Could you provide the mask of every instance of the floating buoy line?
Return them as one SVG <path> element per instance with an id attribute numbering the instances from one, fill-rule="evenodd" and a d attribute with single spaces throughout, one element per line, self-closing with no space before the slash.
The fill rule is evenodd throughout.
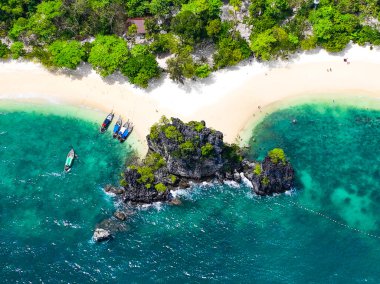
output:
<path id="1" fill-rule="evenodd" d="M 310 213 L 324 218 L 332 222 L 345 228 L 356 232 L 367 236 L 373 238 L 380 239 L 380 236 L 378 235 L 372 234 L 362 230 L 355 228 L 337 220 L 329 216 L 315 210 L 308 208 L 297 203 L 292 201 L 287 201 L 293 206 L 306 211 Z M 281 204 L 277 203 L 274 204 L 281 206 L 285 207 Z"/>

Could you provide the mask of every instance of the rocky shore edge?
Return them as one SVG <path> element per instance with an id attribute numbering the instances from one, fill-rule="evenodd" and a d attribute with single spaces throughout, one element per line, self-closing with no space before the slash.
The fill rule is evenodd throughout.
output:
<path id="1" fill-rule="evenodd" d="M 288 191 L 294 187 L 295 173 L 283 150 L 279 148 L 271 150 L 262 162 L 249 160 L 242 149 L 235 145 L 230 145 L 223 142 L 223 133 L 207 127 L 205 122 L 192 121 L 185 123 L 179 119 L 162 117 L 160 121 L 152 126 L 147 141 L 149 149 L 145 158 L 141 161 L 136 161 L 127 166 L 123 174 L 118 187 L 107 185 L 105 191 L 113 194 L 122 200 L 125 205 L 125 210 L 116 211 L 112 217 L 103 221 L 97 225 L 93 237 L 94 241 L 99 242 L 111 239 L 117 232 L 128 230 L 128 226 L 125 221 L 135 212 L 130 209 L 139 204 L 150 204 L 156 202 L 164 202 L 175 205 L 180 205 L 181 201 L 172 196 L 171 190 L 189 188 L 191 183 L 201 183 L 205 181 L 222 183 L 228 181 L 240 183 L 244 180 L 249 181 L 255 194 L 263 196 Z"/>

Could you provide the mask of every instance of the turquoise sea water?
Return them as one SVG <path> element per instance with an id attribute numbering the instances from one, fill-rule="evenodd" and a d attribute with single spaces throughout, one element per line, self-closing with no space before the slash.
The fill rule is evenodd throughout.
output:
<path id="1" fill-rule="evenodd" d="M 115 143 L 109 135 L 97 135 L 97 124 L 76 119 L 35 113 L 9 112 L 3 110 L 0 115 L 0 272 L 2 282 L 88 283 L 207 282 L 213 280 L 232 283 L 380 283 L 380 169 L 379 164 L 380 112 L 321 104 L 292 107 L 269 115 L 253 132 L 251 157 L 262 158 L 268 149 L 279 146 L 284 148 L 297 171 L 298 181 L 296 192 L 266 198 L 254 196 L 248 186 L 222 185 L 195 186 L 191 191 L 177 191 L 183 202 L 182 206 L 157 205 L 140 209 L 128 222 L 129 231 L 118 234 L 116 239 L 108 243 L 96 244 L 91 241 L 92 231 L 96 223 L 114 212 L 113 199 L 102 192 L 101 187 L 108 182 L 116 183 L 124 160 L 130 153 L 128 147 Z M 76 148 L 79 158 L 70 174 L 63 174 L 62 169 L 70 144 Z"/>

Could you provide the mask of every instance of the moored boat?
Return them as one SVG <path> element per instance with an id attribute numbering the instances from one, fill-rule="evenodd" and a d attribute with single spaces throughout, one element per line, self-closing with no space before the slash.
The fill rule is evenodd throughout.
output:
<path id="1" fill-rule="evenodd" d="M 133 124 L 129 122 L 125 129 L 120 136 L 119 141 L 122 143 L 126 140 L 131 133 L 133 129 Z"/>
<path id="2" fill-rule="evenodd" d="M 74 161 L 75 157 L 75 152 L 73 148 L 69 151 L 69 152 L 66 159 L 64 169 L 65 172 L 69 172 L 70 171 Z"/>
<path id="3" fill-rule="evenodd" d="M 129 126 L 129 120 L 126 122 L 125 122 L 118 132 L 117 135 L 117 139 L 120 140 L 121 138 L 121 137 L 126 130 Z"/>
<path id="4" fill-rule="evenodd" d="M 113 131 L 113 138 L 116 138 L 118 135 L 118 133 L 122 126 L 122 119 L 120 115 L 117 121 L 114 126 Z"/>
<path id="5" fill-rule="evenodd" d="M 100 133 L 104 133 L 108 128 L 112 121 L 114 116 L 114 113 L 112 112 L 110 113 L 109 113 L 103 122 L 100 128 Z"/>

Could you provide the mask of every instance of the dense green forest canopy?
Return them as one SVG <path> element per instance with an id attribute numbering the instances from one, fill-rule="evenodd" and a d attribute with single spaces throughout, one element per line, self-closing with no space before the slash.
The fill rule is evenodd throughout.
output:
<path id="1" fill-rule="evenodd" d="M 175 81 L 182 82 L 186 79 L 205 78 L 214 70 L 234 65 L 252 56 L 260 60 L 268 60 L 287 57 L 298 50 L 309 50 L 320 46 L 330 52 L 339 52 L 351 41 L 358 44 L 380 45 L 380 0 L 321 0 L 319 4 L 314 4 L 312 0 L 173 0 L 1 0 L 0 5 L 0 58 L 24 58 L 37 60 L 48 67 L 76 69 L 81 62 L 89 62 L 100 75 L 107 76 L 118 71 L 127 77 L 131 83 L 146 88 L 150 79 L 159 76 L 164 70 Z M 138 34 L 137 25 L 127 25 L 129 18 L 143 17 L 146 34 Z M 164 69 L 159 67 L 156 59 L 169 57 Z"/>

